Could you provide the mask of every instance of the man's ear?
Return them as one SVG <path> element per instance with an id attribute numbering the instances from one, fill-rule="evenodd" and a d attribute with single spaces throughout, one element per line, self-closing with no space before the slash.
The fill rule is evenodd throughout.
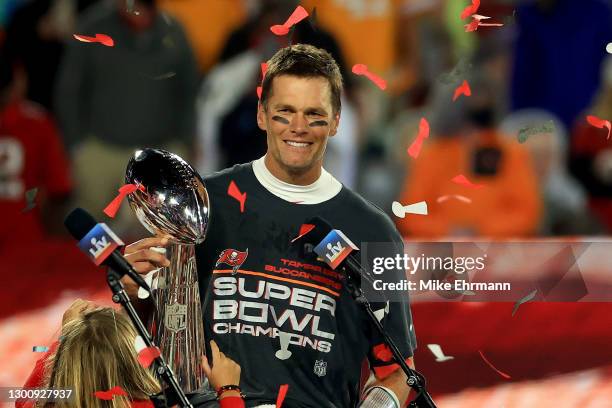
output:
<path id="1" fill-rule="evenodd" d="M 336 113 L 332 121 L 331 120 L 330 132 L 329 136 L 333 136 L 336 135 L 340 120 L 340 111 L 337 112 L 339 113 Z"/>
<path id="2" fill-rule="evenodd" d="M 261 99 L 258 103 L 257 116 L 257 122 L 258 126 L 261 130 L 266 131 L 267 129 L 266 122 L 265 109 L 261 101 Z"/>

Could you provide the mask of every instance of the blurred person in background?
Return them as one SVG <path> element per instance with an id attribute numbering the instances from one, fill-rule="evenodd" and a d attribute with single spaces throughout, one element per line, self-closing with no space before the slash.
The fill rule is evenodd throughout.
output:
<path id="1" fill-rule="evenodd" d="M 10 59 L 17 63 L 19 68 L 25 71 L 25 77 L 27 81 L 27 98 L 42 105 L 48 110 L 52 110 L 53 90 L 59 65 L 64 48 L 64 41 L 73 34 L 77 14 L 98 0 L 28 0 L 21 1 L 9 21 L 6 31 L 5 46 Z"/>
<path id="2" fill-rule="evenodd" d="M 553 115 L 545 111 L 537 109 L 527 109 L 514 112 L 505 118 L 500 125 L 501 133 L 507 136 L 509 141 L 516 141 L 522 131 L 528 136 L 523 145 L 529 151 L 538 181 L 544 204 L 542 222 L 539 228 L 539 235 L 547 236 L 552 235 L 586 235 L 602 232 L 595 219 L 590 216 L 587 204 L 586 191 L 575 178 L 570 175 L 568 169 L 568 140 L 567 131 L 559 119 Z M 551 131 L 544 130 L 544 125 L 553 127 Z"/>
<path id="3" fill-rule="evenodd" d="M 424 142 L 422 150 L 412 164 L 399 199 L 403 205 L 424 201 L 428 203 L 428 216 L 407 214 L 403 219 L 395 218 L 399 230 L 405 236 L 429 237 L 436 238 L 448 236 L 484 236 L 498 238 L 532 235 L 536 233 L 541 217 L 541 204 L 536 175 L 526 150 L 516 142 L 509 142 L 497 132 L 497 89 L 492 81 L 481 75 L 471 80 L 472 96 L 458 100 L 451 108 L 451 91 L 446 94 L 447 103 L 437 107 L 438 116 L 432 124 L 432 136 Z M 463 175 L 474 184 L 483 184 L 478 188 L 471 188 L 452 181 L 455 176 Z M 463 196 L 468 202 L 453 198 L 453 194 Z M 445 200 L 437 201 L 444 196 L 448 196 Z"/>
<path id="4" fill-rule="evenodd" d="M 114 40 L 114 46 L 110 47 L 71 40 L 61 65 L 55 97 L 58 117 L 67 144 L 73 156 L 74 173 L 77 181 L 78 204 L 93 211 L 99 211 L 114 197 L 124 178 L 125 167 L 130 156 L 137 147 L 165 148 L 187 159 L 195 132 L 195 98 L 198 82 L 196 65 L 190 46 L 180 25 L 167 15 L 158 12 L 153 0 L 135 0 L 133 10 L 127 10 L 127 0 L 98 3 L 89 9 L 78 22 L 77 33 L 85 35 L 106 34 Z"/>
<path id="5" fill-rule="evenodd" d="M 528 108 L 540 108 L 548 111 L 559 117 L 567 129 L 572 129 L 577 116 L 590 104 L 600 84 L 600 67 L 605 55 L 606 44 L 612 39 L 612 12 L 609 3 L 601 0 L 531 0 L 518 7 L 516 15 L 518 35 L 515 46 L 511 101 L 513 110 Z"/>
<path id="6" fill-rule="evenodd" d="M 252 120 L 252 112 L 257 109 L 258 101 L 256 90 L 261 81 L 261 71 L 260 64 L 290 42 L 308 44 L 327 50 L 338 62 L 345 81 L 346 93 L 342 95 L 343 119 L 336 136 L 330 141 L 324 163 L 346 187 L 354 187 L 357 175 L 357 149 L 358 118 L 350 98 L 353 83 L 340 48 L 332 35 L 320 27 L 313 27 L 313 22 L 306 19 L 296 25 L 293 33 L 285 36 L 276 36 L 270 30 L 270 26 L 285 21 L 298 5 L 298 1 L 263 0 L 244 24 L 231 33 L 222 49 L 219 63 L 210 73 L 203 84 L 198 103 L 199 141 L 197 167 L 202 175 L 241 163 L 246 163 L 261 157 L 266 151 L 265 135 Z"/>
<path id="7" fill-rule="evenodd" d="M 72 190 L 72 183 L 69 171 L 69 165 L 59 136 L 53 120 L 44 108 L 23 98 L 23 93 L 12 61 L 4 53 L 0 58 L 0 215 L 0 248 L 11 243 L 29 242 L 34 243 L 43 240 L 46 235 L 63 234 L 60 215 L 68 201 Z"/>
<path id="8" fill-rule="evenodd" d="M 61 338 L 53 344 L 48 352 L 38 360 L 24 387 L 73 390 L 70 399 L 60 399 L 53 403 L 19 400 L 15 403 L 16 408 L 48 407 L 57 408 L 96 408 L 100 407 L 128 408 L 139 402 L 142 404 L 155 394 L 161 392 L 161 387 L 151 368 L 147 369 L 141 366 L 138 360 L 135 346 L 138 334 L 131 321 L 125 313 L 109 307 L 99 307 L 92 302 L 76 299 L 64 313 L 62 321 Z M 203 356 L 202 364 L 211 384 L 217 389 L 225 385 L 238 384 L 240 379 L 240 366 L 220 352 L 215 343 L 211 342 L 212 355 L 210 365 Z M 233 390 L 220 393 L 219 398 L 221 408 L 245 408 L 239 392 Z M 128 396 L 114 395 L 112 401 L 104 401 L 95 396 L 95 391 L 105 391 L 117 386 L 121 387 Z"/>
<path id="9" fill-rule="evenodd" d="M 586 115 L 593 115 L 606 120 L 612 120 L 612 56 L 608 56 L 602 70 L 603 83 L 593 105 L 586 110 L 577 120 L 572 139 L 570 167 L 572 173 L 582 182 L 588 193 L 589 207 L 605 226 L 607 233 L 612 233 L 612 137 L 606 138 L 606 129 L 599 129 L 589 124 L 586 120 Z"/>

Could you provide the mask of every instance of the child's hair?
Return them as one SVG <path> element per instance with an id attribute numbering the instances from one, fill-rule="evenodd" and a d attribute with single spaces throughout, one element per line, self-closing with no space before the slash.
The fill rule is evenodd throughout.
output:
<path id="1" fill-rule="evenodd" d="M 146 400 L 151 395 L 160 391 L 160 385 L 150 370 L 144 368 L 139 364 L 134 344 L 137 333 L 127 316 L 109 307 L 88 311 L 78 318 L 69 322 L 63 327 L 61 340 L 55 354 L 48 359 L 45 370 L 47 377 L 46 388 L 61 389 L 73 389 L 70 400 L 58 400 L 49 406 L 57 408 L 129 408 L 131 400 Z M 110 402 L 99 399 L 93 394 L 97 391 L 105 391 L 119 385 L 129 396 L 115 396 Z"/>

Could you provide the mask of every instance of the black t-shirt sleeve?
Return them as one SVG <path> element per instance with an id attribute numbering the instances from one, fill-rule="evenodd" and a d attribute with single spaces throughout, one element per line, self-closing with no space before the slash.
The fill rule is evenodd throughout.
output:
<path id="1" fill-rule="evenodd" d="M 383 327 L 395 343 L 404 358 L 412 357 L 417 346 L 410 305 L 409 293 L 407 290 L 400 293 L 396 292 L 385 302 L 380 301 L 372 302 L 372 308 L 381 320 Z M 399 368 L 393 357 L 391 351 L 385 343 L 383 337 L 374 327 L 371 333 L 369 359 L 370 364 L 378 378 L 384 378 Z M 389 227 L 390 243 L 384 247 L 385 256 L 393 257 L 397 254 L 403 255 L 404 251 L 403 240 L 392 224 Z M 388 282 L 398 282 L 405 278 L 405 270 L 401 269 L 385 270 L 387 271 L 376 277 Z"/>

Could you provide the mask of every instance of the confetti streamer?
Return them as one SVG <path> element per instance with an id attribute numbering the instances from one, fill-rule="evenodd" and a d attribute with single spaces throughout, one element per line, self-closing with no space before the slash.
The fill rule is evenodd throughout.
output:
<path id="1" fill-rule="evenodd" d="M 36 199 L 38 188 L 33 188 L 25 192 L 26 206 L 25 208 L 20 211 L 22 212 L 26 212 L 32 210 L 36 205 L 35 199 Z"/>
<path id="2" fill-rule="evenodd" d="M 162 80 L 171 78 L 175 76 L 176 76 L 176 72 L 168 72 L 157 76 L 151 77 L 149 77 L 153 80 Z"/>
<path id="3" fill-rule="evenodd" d="M 452 195 L 444 195 L 437 198 L 437 203 L 441 203 L 446 201 L 450 199 L 450 198 L 454 198 L 463 202 L 467 203 L 471 203 L 472 201 L 471 199 L 462 195 L 454 194 Z"/>
<path id="4" fill-rule="evenodd" d="M 286 21 L 283 25 L 274 25 L 269 28 L 274 34 L 278 36 L 282 36 L 288 34 L 291 27 L 307 17 L 308 17 L 308 13 L 302 6 L 298 6 Z"/>
<path id="5" fill-rule="evenodd" d="M 440 345 L 436 344 L 427 344 L 427 346 L 432 353 L 436 358 L 435 362 L 442 362 L 450 360 L 455 358 L 452 356 L 446 356 L 442 350 Z"/>
<path id="6" fill-rule="evenodd" d="M 368 67 L 364 64 L 355 64 L 352 68 L 352 72 L 357 75 L 362 75 L 366 77 L 382 90 L 385 90 L 387 85 L 385 80 L 374 74 L 368 71 Z"/>
<path id="7" fill-rule="evenodd" d="M 603 129 L 605 126 L 608 130 L 608 132 L 607 139 L 611 138 L 610 137 L 610 133 L 612 128 L 611 123 L 609 120 L 604 120 L 592 115 L 588 115 L 586 118 L 589 124 L 595 127 Z"/>
<path id="8" fill-rule="evenodd" d="M 275 408 L 281 408 L 282 405 L 288 390 L 288 384 L 284 384 L 279 387 L 279 390 L 275 406 L 277 407 Z"/>
<path id="9" fill-rule="evenodd" d="M 400 218 L 404 218 L 407 213 L 421 215 L 427 215 L 428 213 L 427 202 L 423 201 L 413 204 L 404 206 L 399 202 L 395 201 L 392 204 L 392 211 L 394 215 Z"/>
<path id="10" fill-rule="evenodd" d="M 519 307 L 524 303 L 531 301 L 535 296 L 537 292 L 537 289 L 534 289 L 532 292 L 517 301 L 513 307 L 512 316 L 514 316 Z"/>
<path id="11" fill-rule="evenodd" d="M 476 189 L 484 187 L 484 185 L 482 184 L 474 184 L 470 181 L 463 175 L 462 174 L 457 176 L 456 176 L 451 180 L 454 182 L 458 184 L 463 185 L 470 188 L 474 188 Z"/>
<path id="12" fill-rule="evenodd" d="M 511 376 L 499 370 L 490 363 L 486 358 L 482 352 L 482 351 L 479 350 L 479 352 L 482 358 L 485 362 L 488 365 L 505 379 L 511 379 Z"/>
<path id="13" fill-rule="evenodd" d="M 120 386 L 116 386 L 106 391 L 98 391 L 94 392 L 95 397 L 102 400 L 106 400 L 108 401 L 113 400 L 114 396 L 117 395 L 124 396 L 128 396 L 128 395 Z"/>
<path id="14" fill-rule="evenodd" d="M 140 185 L 130 184 L 126 184 L 119 188 L 119 194 L 107 205 L 103 211 L 109 218 L 114 218 L 119 209 L 121 204 L 126 196 L 136 191 L 136 190 L 145 191 L 144 186 Z"/>
<path id="15" fill-rule="evenodd" d="M 144 368 L 148 368 L 152 363 L 155 359 L 161 355 L 161 353 L 158 347 L 147 347 L 143 349 L 138 353 L 138 361 Z"/>
<path id="16" fill-rule="evenodd" d="M 257 87 L 257 95 L 260 100 L 261 98 L 263 82 L 265 75 L 267 71 L 268 66 L 266 62 L 264 62 L 260 64 L 262 76 L 261 85 Z"/>
<path id="17" fill-rule="evenodd" d="M 240 212 L 243 213 L 245 208 L 245 202 L 247 197 L 247 193 L 241 193 L 238 187 L 234 181 L 232 180 L 229 185 L 228 188 L 228 192 L 227 190 L 228 195 L 237 200 L 240 204 Z"/>
<path id="18" fill-rule="evenodd" d="M 302 224 L 299 231 L 298 236 L 294 238 L 291 242 L 292 243 L 296 241 L 308 233 L 313 229 L 315 228 L 315 225 L 311 224 Z"/>
<path id="19" fill-rule="evenodd" d="M 456 100 L 460 95 L 471 96 L 471 90 L 469 84 L 465 79 L 462 84 L 458 87 L 456 89 L 454 93 L 452 101 L 455 102 Z"/>
<path id="20" fill-rule="evenodd" d="M 464 9 L 460 15 L 460 18 L 463 20 L 468 17 L 476 13 L 477 12 L 480 5 L 480 0 L 472 0 L 472 4 L 468 6 Z"/>
<path id="21" fill-rule="evenodd" d="M 520 129 L 518 135 L 518 143 L 522 143 L 526 142 L 527 138 L 535 134 L 544 133 L 551 133 L 555 132 L 555 126 L 553 121 L 549 120 L 540 126 L 530 127 L 528 126 Z"/>
<path id="22" fill-rule="evenodd" d="M 429 124 L 425 118 L 421 118 L 419 125 L 419 132 L 416 138 L 412 143 L 407 150 L 408 154 L 413 158 L 417 158 L 420 152 L 424 139 L 429 137 L 430 128 Z"/>
<path id="23" fill-rule="evenodd" d="M 114 40 L 109 36 L 105 34 L 96 34 L 95 37 L 92 37 L 76 34 L 72 36 L 77 40 L 82 42 L 91 43 L 99 43 L 106 46 L 110 47 L 114 47 Z"/>
<path id="24" fill-rule="evenodd" d="M 33 352 L 45 352 L 49 351 L 49 347 L 45 346 L 33 346 Z"/>
<path id="25" fill-rule="evenodd" d="M 465 25 L 465 32 L 470 32 L 477 31 L 478 27 L 485 26 L 502 26 L 505 24 L 501 23 L 483 23 L 480 21 L 487 19 L 491 18 L 490 17 L 474 14 L 476 15 L 472 15 L 472 21 L 469 23 Z"/>

